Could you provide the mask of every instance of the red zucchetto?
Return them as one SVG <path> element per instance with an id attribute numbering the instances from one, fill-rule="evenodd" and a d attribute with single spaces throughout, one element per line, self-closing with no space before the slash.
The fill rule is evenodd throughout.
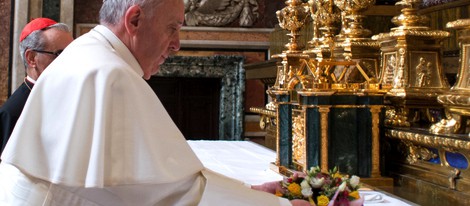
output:
<path id="1" fill-rule="evenodd" d="M 21 33 L 19 41 L 22 42 L 24 38 L 26 38 L 28 35 L 37 30 L 40 30 L 55 24 L 58 23 L 53 20 L 48 18 L 37 18 L 35 19 L 34 19 L 25 26 Z"/>

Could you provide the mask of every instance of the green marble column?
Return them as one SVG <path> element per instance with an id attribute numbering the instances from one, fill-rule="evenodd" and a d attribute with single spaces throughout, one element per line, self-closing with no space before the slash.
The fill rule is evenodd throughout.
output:
<path id="1" fill-rule="evenodd" d="M 286 91 L 273 91 L 278 105 L 277 109 L 278 141 L 277 145 L 278 161 L 278 166 L 282 166 L 287 168 L 291 168 L 292 164 L 292 107 L 290 103 L 290 94 Z"/>
<path id="2" fill-rule="evenodd" d="M 60 4 L 61 4 L 60 0 L 43 0 L 43 17 L 44 17 L 50 18 L 58 22 L 60 22 Z"/>
<path id="3" fill-rule="evenodd" d="M 313 95 L 300 97 L 299 104 L 305 108 L 305 130 L 306 146 L 305 150 L 306 156 L 306 169 L 315 166 L 320 166 L 325 172 L 330 169 L 336 166 L 342 172 L 350 174 L 355 174 L 362 177 L 371 177 L 375 173 L 377 169 L 373 160 L 373 135 L 381 129 L 378 121 L 374 122 L 371 107 L 380 109 L 383 104 L 383 96 L 363 95 L 363 96 L 344 94 L 336 94 L 327 96 L 319 96 Z"/>

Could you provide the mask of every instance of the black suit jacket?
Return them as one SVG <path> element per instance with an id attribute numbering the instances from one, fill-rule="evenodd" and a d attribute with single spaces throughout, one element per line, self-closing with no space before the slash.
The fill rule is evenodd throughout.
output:
<path id="1" fill-rule="evenodd" d="M 17 121 L 23 109 L 27 99 L 30 93 L 30 89 L 34 84 L 27 81 L 25 81 L 9 98 L 0 108 L 0 126 L 1 144 L 1 148 L 0 153 L 2 152 L 8 140 Z"/>

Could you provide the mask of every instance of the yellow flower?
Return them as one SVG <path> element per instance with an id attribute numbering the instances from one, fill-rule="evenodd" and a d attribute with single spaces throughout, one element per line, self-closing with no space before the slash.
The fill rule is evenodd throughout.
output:
<path id="1" fill-rule="evenodd" d="M 359 193 L 358 191 L 354 191 L 350 193 L 349 192 L 349 196 L 353 197 L 355 199 L 359 199 L 360 198 Z"/>
<path id="2" fill-rule="evenodd" d="M 342 175 L 338 172 L 336 172 L 333 176 L 333 178 L 342 178 Z"/>
<path id="3" fill-rule="evenodd" d="M 275 195 L 279 197 L 282 197 L 283 195 L 281 191 L 280 190 L 276 190 Z"/>
<path id="4" fill-rule="evenodd" d="M 291 183 L 288 187 L 289 192 L 294 196 L 300 196 L 302 195 L 301 190 L 301 186 L 299 184 L 295 183 Z"/>
<path id="5" fill-rule="evenodd" d="M 328 197 L 324 195 L 321 195 L 317 197 L 317 205 L 320 206 L 327 206 L 329 202 L 329 198 Z"/>

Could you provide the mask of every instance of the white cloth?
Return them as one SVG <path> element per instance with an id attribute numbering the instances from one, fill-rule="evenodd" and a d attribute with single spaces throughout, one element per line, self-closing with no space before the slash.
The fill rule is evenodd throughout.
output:
<path id="1" fill-rule="evenodd" d="M 186 142 L 180 131 L 176 127 L 153 91 L 142 78 L 143 72 L 137 61 L 128 49 L 110 30 L 103 26 L 97 26 L 93 30 L 74 41 L 63 52 L 43 73 L 38 80 L 26 104 L 22 114 L 2 155 L 2 164 L 13 165 L 16 171 L 24 175 L 26 184 L 32 184 L 40 180 L 50 184 L 48 190 L 38 190 L 40 194 L 54 194 L 54 188 L 65 188 L 74 195 L 81 195 L 82 190 L 96 189 L 105 193 L 118 188 L 119 192 L 111 192 L 112 195 L 103 195 L 105 200 L 131 202 L 142 188 L 159 190 L 158 195 L 151 200 L 145 198 L 153 195 L 144 195 L 133 205 L 163 205 L 159 200 L 190 197 L 192 203 L 201 200 L 201 205 L 220 204 L 220 200 L 235 205 L 278 205 L 284 201 L 272 195 L 252 191 L 236 181 L 242 187 L 231 187 L 229 183 L 233 181 L 204 170 L 203 166 Z M 195 185 L 179 192 L 170 187 L 167 191 L 163 186 L 174 184 Z M 12 195 L 5 189 L 0 198 L 7 199 Z M 13 188 L 22 186 L 17 184 L 8 184 L 3 181 L 1 185 Z M 94 192 L 86 192 L 85 199 L 92 200 Z M 233 196 L 242 193 L 243 197 Z M 46 195 L 45 200 L 50 196 Z"/>
<path id="2" fill-rule="evenodd" d="M 270 168 L 272 163 L 276 162 L 276 152 L 253 142 L 247 141 L 188 141 L 188 143 L 192 149 L 206 168 L 234 179 L 239 180 L 247 184 L 256 185 L 267 182 L 283 180 L 283 176 L 271 169 Z"/>
<path id="3" fill-rule="evenodd" d="M 413 206 L 418 205 L 411 202 L 407 201 L 406 200 L 391 196 L 384 192 L 375 191 L 369 190 L 364 190 L 360 189 L 359 192 L 362 197 L 364 197 L 364 206 Z"/>
<path id="4" fill-rule="evenodd" d="M 284 177 L 268 168 L 270 164 L 276 160 L 276 152 L 249 141 L 187 141 L 206 168 L 210 169 L 226 176 L 251 184 L 281 180 Z M 374 190 L 364 187 L 359 190 L 360 195 L 365 198 L 364 206 L 414 206 L 415 204 L 391 194 L 381 191 Z"/>

